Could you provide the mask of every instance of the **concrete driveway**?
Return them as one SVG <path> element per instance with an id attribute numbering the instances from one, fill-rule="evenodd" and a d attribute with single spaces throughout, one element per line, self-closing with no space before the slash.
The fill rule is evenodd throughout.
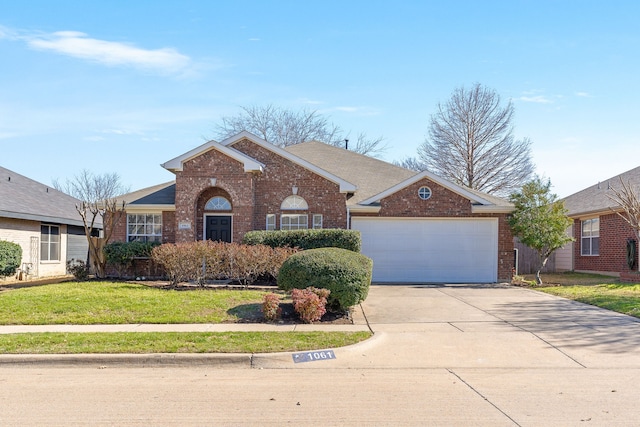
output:
<path id="1" fill-rule="evenodd" d="M 447 413 L 452 424 L 459 424 L 461 412 L 470 417 L 466 425 L 545 425 L 640 425 L 640 407 L 637 403 L 640 392 L 640 321 L 634 318 L 527 289 L 503 285 L 389 286 L 372 286 L 368 299 L 362 304 L 364 315 L 375 335 L 370 341 L 336 351 L 336 359 L 327 364 L 303 364 L 295 369 L 365 369 L 413 372 L 414 380 L 425 385 L 422 398 L 427 406 L 435 402 L 441 413 Z M 490 411 L 501 416 L 497 418 L 483 418 Z M 258 357 L 256 366 L 262 366 Z"/>

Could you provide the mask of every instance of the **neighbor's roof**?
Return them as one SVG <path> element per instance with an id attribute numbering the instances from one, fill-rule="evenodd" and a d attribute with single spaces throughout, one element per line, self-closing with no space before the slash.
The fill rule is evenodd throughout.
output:
<path id="1" fill-rule="evenodd" d="M 357 189 L 353 197 L 348 200 L 347 204 L 354 205 L 374 195 L 382 192 L 392 186 L 413 176 L 416 172 L 392 164 L 387 162 L 317 141 L 303 143 L 289 146 L 285 150 L 339 177 L 356 185 Z"/>
<path id="2" fill-rule="evenodd" d="M 640 191 L 640 167 L 635 168 L 621 174 L 592 185 L 563 199 L 565 207 L 568 211 L 568 216 L 576 216 L 594 214 L 604 212 L 610 212 L 618 205 L 609 198 L 614 194 L 611 188 L 617 189 L 621 189 L 621 179 L 625 184 L 629 183 L 636 191 Z"/>
<path id="3" fill-rule="evenodd" d="M 128 206 L 132 206 L 167 205 L 167 206 L 175 204 L 175 181 L 173 181 L 149 187 L 125 194 L 118 197 L 118 204 L 124 203 Z"/>
<path id="4" fill-rule="evenodd" d="M 83 226 L 83 222 L 75 207 L 81 201 L 55 189 L 0 166 L 0 217 L 38 221 L 79 226 Z"/>

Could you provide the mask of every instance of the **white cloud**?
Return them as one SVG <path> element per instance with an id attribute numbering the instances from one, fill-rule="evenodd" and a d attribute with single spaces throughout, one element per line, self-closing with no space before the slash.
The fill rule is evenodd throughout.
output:
<path id="1" fill-rule="evenodd" d="M 592 96 L 588 93 L 586 92 L 576 92 L 575 95 L 579 97 L 586 97 L 590 98 Z"/>
<path id="2" fill-rule="evenodd" d="M 262 39 L 258 38 L 250 38 L 247 40 L 254 42 L 260 41 Z"/>
<path id="3" fill-rule="evenodd" d="M 5 38 L 24 41 L 28 46 L 34 49 L 53 52 L 110 66 L 127 66 L 163 74 L 185 74 L 192 66 L 192 59 L 172 48 L 148 49 L 141 48 L 132 44 L 95 39 L 82 32 L 72 31 L 60 31 L 52 33 L 43 33 L 20 34 L 4 27 L 0 27 L 0 38 Z"/>
<path id="4" fill-rule="evenodd" d="M 525 102 L 531 102 L 536 103 L 549 104 L 553 103 L 553 100 L 552 100 L 547 97 L 541 95 L 537 95 L 535 96 L 523 96 L 519 98 L 518 99 Z"/>
<path id="5" fill-rule="evenodd" d="M 326 110 L 329 112 L 334 111 L 346 113 L 355 114 L 359 116 L 376 116 L 380 114 L 380 111 L 374 108 L 370 107 L 338 106 Z"/>

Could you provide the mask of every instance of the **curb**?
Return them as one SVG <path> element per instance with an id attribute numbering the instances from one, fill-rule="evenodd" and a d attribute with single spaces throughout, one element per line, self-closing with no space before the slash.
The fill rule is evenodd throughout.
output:
<path id="1" fill-rule="evenodd" d="M 219 353 L 204 354 L 180 353 L 155 353 L 151 354 L 30 354 L 0 355 L 0 367 L 10 366 L 58 366 L 62 367 L 75 366 L 95 366 L 99 368 L 104 368 L 116 366 L 142 367 L 157 366 L 202 366 L 224 368 L 251 368 L 253 355 L 244 353 L 231 353 L 227 354 Z"/>

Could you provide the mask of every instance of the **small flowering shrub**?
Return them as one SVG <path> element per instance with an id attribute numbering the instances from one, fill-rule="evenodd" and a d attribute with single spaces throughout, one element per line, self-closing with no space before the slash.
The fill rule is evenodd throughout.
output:
<path id="1" fill-rule="evenodd" d="M 280 304 L 280 297 L 276 294 L 272 293 L 264 294 L 262 306 L 263 315 L 267 321 L 275 321 L 281 318 L 282 310 Z"/>
<path id="2" fill-rule="evenodd" d="M 310 323 L 321 320 L 321 318 L 326 312 L 327 297 L 329 296 L 330 291 L 326 289 L 319 289 L 311 287 L 304 289 L 292 289 L 291 294 L 295 311 L 304 323 Z"/>

